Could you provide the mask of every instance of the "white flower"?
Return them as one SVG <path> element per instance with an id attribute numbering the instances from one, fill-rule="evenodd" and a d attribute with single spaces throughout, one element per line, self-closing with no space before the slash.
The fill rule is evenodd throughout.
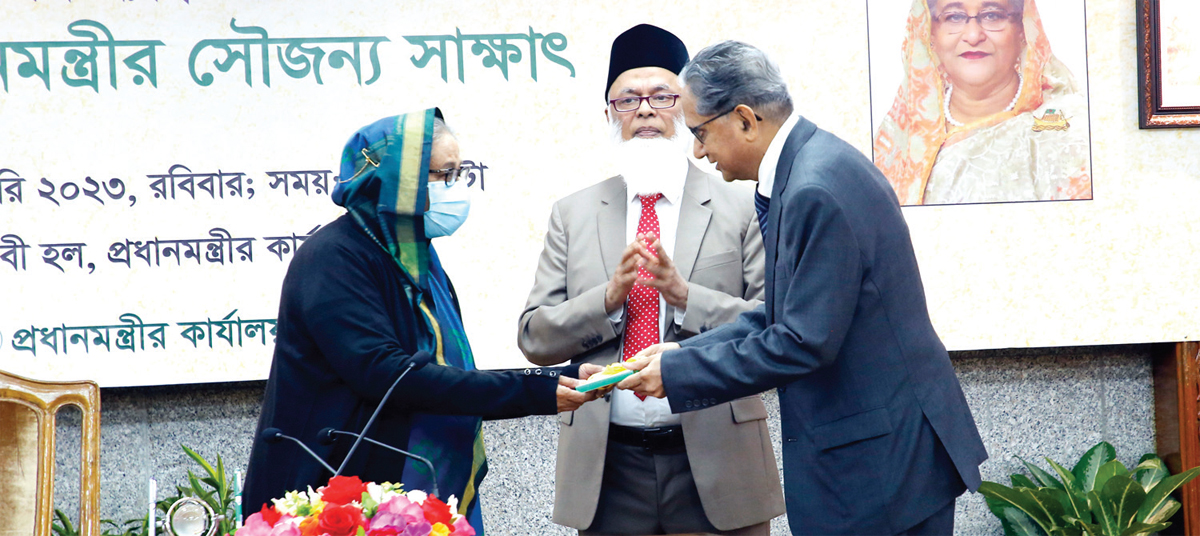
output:
<path id="1" fill-rule="evenodd" d="M 381 484 L 382 494 L 382 499 L 378 501 L 381 504 L 397 496 L 404 494 L 402 484 L 394 484 L 389 482 L 385 482 Z"/>
<path id="2" fill-rule="evenodd" d="M 455 495 L 451 495 L 447 501 L 447 505 L 448 505 L 451 512 L 458 512 L 458 500 Z"/>
<path id="3" fill-rule="evenodd" d="M 407 493 L 407 498 L 411 501 L 418 504 L 423 504 L 427 497 L 427 495 L 425 492 L 418 490 L 414 490 Z"/>
<path id="4" fill-rule="evenodd" d="M 281 513 L 296 516 L 298 515 L 298 509 L 303 505 L 310 505 L 311 503 L 307 495 L 302 492 L 288 491 L 282 499 L 273 499 L 276 510 Z"/>
<path id="5" fill-rule="evenodd" d="M 370 481 L 367 485 L 367 492 L 373 501 L 377 504 L 382 504 L 384 501 L 384 489 L 382 485 L 371 482 Z"/>

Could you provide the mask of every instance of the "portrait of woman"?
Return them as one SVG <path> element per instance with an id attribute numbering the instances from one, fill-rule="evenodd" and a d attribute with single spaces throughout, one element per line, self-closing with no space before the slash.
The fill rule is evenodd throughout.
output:
<path id="1" fill-rule="evenodd" d="M 1090 138 L 1086 90 L 1076 80 L 1070 69 L 1054 55 L 1034 0 L 913 0 L 908 17 L 902 52 L 903 62 L 899 91 L 877 129 L 874 142 L 874 161 L 895 189 L 902 205 L 917 205 L 1091 199 Z"/>

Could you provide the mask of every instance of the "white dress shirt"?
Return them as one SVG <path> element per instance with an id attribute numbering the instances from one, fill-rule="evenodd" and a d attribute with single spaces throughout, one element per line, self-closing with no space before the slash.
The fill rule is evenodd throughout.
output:
<path id="1" fill-rule="evenodd" d="M 648 397 L 644 400 L 639 400 L 632 391 L 613 389 L 611 401 L 610 423 L 641 428 L 676 425 L 680 422 L 679 416 L 672 413 L 667 398 Z M 664 196 L 655 203 L 655 211 L 658 218 L 663 249 L 673 255 L 684 185 L 687 174 L 687 168 L 685 164 L 678 177 L 661 181 L 661 192 Z M 627 188 L 626 244 L 632 243 L 636 236 L 641 213 L 641 198 L 638 192 L 632 192 Z M 660 342 L 665 329 L 664 325 L 666 306 L 665 300 L 659 295 L 659 326 Z M 682 325 L 686 311 L 676 309 L 673 320 L 678 325 Z M 617 324 L 621 321 L 624 311 L 623 306 L 609 316 Z M 680 160 L 686 164 L 686 159 Z"/>
<path id="2" fill-rule="evenodd" d="M 787 138 L 801 117 L 798 112 L 794 112 L 784 123 L 771 141 L 759 167 L 757 191 L 764 197 L 770 198 L 779 160 L 782 154 L 783 147 Z"/>

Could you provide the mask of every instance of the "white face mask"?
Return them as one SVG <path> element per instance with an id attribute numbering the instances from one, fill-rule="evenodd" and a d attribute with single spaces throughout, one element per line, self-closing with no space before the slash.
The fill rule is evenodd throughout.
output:
<path id="1" fill-rule="evenodd" d="M 442 182 L 432 181 L 428 183 L 429 207 L 424 214 L 425 234 L 429 239 L 451 235 L 464 223 L 468 216 L 470 207 L 471 193 L 468 187 L 467 181 L 461 178 L 450 187 L 446 187 Z"/>

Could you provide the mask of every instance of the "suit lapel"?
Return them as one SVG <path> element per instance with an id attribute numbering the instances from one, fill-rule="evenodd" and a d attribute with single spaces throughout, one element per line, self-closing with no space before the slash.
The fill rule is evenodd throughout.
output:
<path id="1" fill-rule="evenodd" d="M 711 197 L 705 174 L 689 162 L 689 169 L 682 196 L 678 223 L 676 229 L 675 246 L 672 258 L 679 272 L 685 280 L 690 280 L 692 271 L 699 252 L 700 246 L 712 216 L 712 210 L 706 206 Z"/>
<path id="2" fill-rule="evenodd" d="M 816 131 L 816 125 L 801 117 L 788 135 L 781 153 L 780 159 L 777 165 L 768 213 L 768 231 L 764 237 L 765 259 L 765 289 L 767 322 L 771 323 L 774 319 L 775 290 L 774 285 L 775 265 L 779 254 L 778 248 L 781 214 L 783 202 L 779 202 L 790 178 L 793 164 L 800 150 Z"/>
<path id="3" fill-rule="evenodd" d="M 608 186 L 602 193 L 600 197 L 601 206 L 597 215 L 597 230 L 601 256 L 608 279 L 611 279 L 619 263 L 622 254 L 626 246 L 625 240 L 626 214 L 627 207 L 624 181 L 618 177 L 614 180 L 607 181 Z"/>

